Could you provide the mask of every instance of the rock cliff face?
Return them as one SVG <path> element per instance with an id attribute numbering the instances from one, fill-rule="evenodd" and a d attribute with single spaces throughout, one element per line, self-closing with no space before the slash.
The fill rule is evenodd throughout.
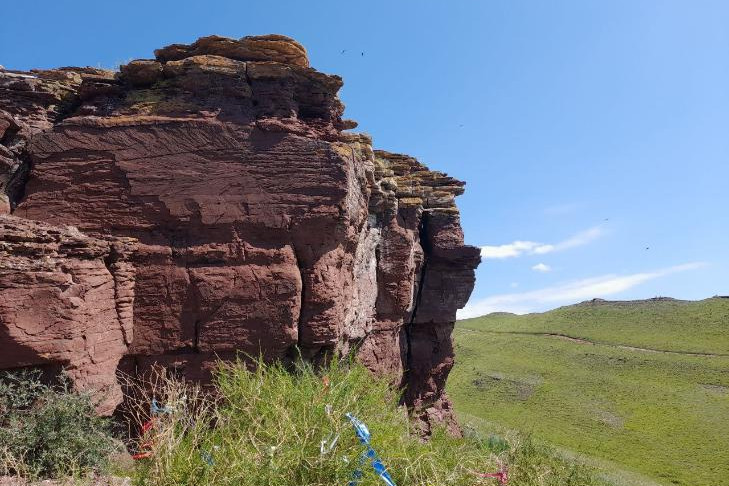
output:
<path id="1" fill-rule="evenodd" d="M 65 68 L 32 72 L 0 71 L 0 215 L 0 278 L 0 346 L 7 351 L 0 359 L 0 369 L 56 362 L 70 368 L 78 386 L 109 388 L 101 410 L 108 412 L 120 400 L 114 369 L 138 372 L 158 362 L 191 379 L 207 380 L 216 356 L 226 358 L 242 352 L 280 359 L 301 352 L 307 359 L 320 359 L 328 353 L 355 350 L 359 359 L 374 371 L 389 374 L 406 388 L 405 400 L 425 422 L 451 418 L 443 387 L 453 361 L 451 334 L 456 310 L 465 304 L 473 287 L 479 249 L 465 245 L 454 198 L 463 192 L 463 183 L 427 168 L 411 157 L 374 150 L 368 136 L 343 132 L 357 124 L 342 118 L 344 107 L 336 95 L 343 81 L 310 68 L 304 47 L 285 36 L 273 35 L 236 40 L 213 36 L 155 51 L 156 59 L 131 61 L 117 73 L 89 68 Z"/>

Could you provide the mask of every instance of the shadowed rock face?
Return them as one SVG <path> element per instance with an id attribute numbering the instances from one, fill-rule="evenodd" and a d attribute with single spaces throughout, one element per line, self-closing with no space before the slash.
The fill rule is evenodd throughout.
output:
<path id="1" fill-rule="evenodd" d="M 453 420 L 443 388 L 454 359 L 450 337 L 456 310 L 466 303 L 474 283 L 474 269 L 479 261 L 479 249 L 465 245 L 454 198 L 463 192 L 464 183 L 430 170 L 411 157 L 373 150 L 369 137 L 342 132 L 357 125 L 342 118 L 343 106 L 337 96 L 342 80 L 310 69 L 304 47 L 287 37 L 275 35 L 237 40 L 211 36 L 189 45 L 173 45 L 155 51 L 156 59 L 132 61 L 116 73 L 86 67 L 24 72 L 0 71 L 0 214 L 13 214 L 0 218 L 0 345 L 11 352 L 0 360 L 0 368 L 59 362 L 77 371 L 76 384 L 82 387 L 101 385 L 115 389 L 103 406 L 105 412 L 120 399 L 113 369 L 141 372 L 153 363 L 161 363 L 192 379 L 207 380 L 215 357 L 231 357 L 240 352 L 281 359 L 300 351 L 308 359 L 320 359 L 328 353 L 355 350 L 359 359 L 375 372 L 387 373 L 406 388 L 405 399 L 427 426 L 434 420 Z M 37 256 L 53 253 L 51 262 Z M 88 341 L 104 342 L 103 350 Z"/>

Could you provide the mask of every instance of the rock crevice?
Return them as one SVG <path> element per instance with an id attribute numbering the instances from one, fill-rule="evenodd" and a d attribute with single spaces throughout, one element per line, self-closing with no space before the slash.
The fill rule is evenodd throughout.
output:
<path id="1" fill-rule="evenodd" d="M 288 357 L 297 346 L 304 358 L 317 359 L 330 352 L 353 353 L 373 371 L 387 374 L 407 389 L 403 399 L 423 421 L 426 433 L 433 420 L 454 424 L 443 385 L 454 360 L 450 335 L 457 309 L 465 304 L 473 286 L 479 250 L 464 244 L 455 198 L 463 192 L 464 183 L 425 167 L 412 157 L 375 150 L 368 136 L 344 132 L 357 124 L 342 118 L 344 107 L 337 95 L 343 80 L 311 69 L 304 47 L 287 37 L 275 35 L 234 39 L 210 36 L 188 45 L 176 44 L 155 51 L 155 59 L 130 61 L 117 73 L 89 68 L 64 68 L 32 72 L 0 71 L 0 215 L 0 287 L 18 300 L 0 297 L 0 343 L 22 358 L 0 361 L 0 368 L 58 361 L 79 371 L 78 386 L 89 386 L 88 375 L 114 387 L 113 368 L 137 373 L 157 362 L 190 379 L 207 380 L 216 358 L 231 358 L 240 352 L 272 359 Z M 35 342 L 22 329 L 46 329 L 66 337 L 71 327 L 91 340 L 98 338 L 106 351 L 64 344 L 67 337 Z M 26 244 L 17 243 L 18 232 L 28 235 L 35 252 L 55 252 L 54 266 L 35 270 Z M 32 307 L 25 295 L 43 295 Z M 84 298 L 105 288 L 103 298 Z M 118 389 L 103 410 L 119 397 Z"/>

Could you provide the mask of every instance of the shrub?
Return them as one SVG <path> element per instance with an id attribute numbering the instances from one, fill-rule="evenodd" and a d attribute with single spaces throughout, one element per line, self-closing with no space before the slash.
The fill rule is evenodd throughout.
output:
<path id="1" fill-rule="evenodd" d="M 60 383 L 54 387 L 42 384 L 40 370 L 25 370 L 18 372 L 0 372 L 0 474 L 18 475 L 36 478 L 43 477 L 57 477 L 83 474 L 96 470 L 102 470 L 107 466 L 109 454 L 115 450 L 117 442 L 111 437 L 109 421 L 96 415 L 91 398 L 88 394 L 75 392 L 71 388 L 69 380 L 62 374 L 59 379 Z"/>

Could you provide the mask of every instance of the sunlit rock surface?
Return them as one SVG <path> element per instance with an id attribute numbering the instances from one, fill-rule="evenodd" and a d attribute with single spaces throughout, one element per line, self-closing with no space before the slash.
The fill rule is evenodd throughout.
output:
<path id="1" fill-rule="evenodd" d="M 337 95 L 343 80 L 311 69 L 304 47 L 283 35 L 233 39 L 211 36 L 188 45 L 176 44 L 155 51 L 155 59 L 131 61 L 116 73 L 92 68 L 64 68 L 32 72 L 0 71 L 0 215 L 0 310 L 1 369 L 53 362 L 71 368 L 77 386 L 109 390 L 101 408 L 106 413 L 121 399 L 114 370 L 138 373 L 158 362 L 193 380 L 208 380 L 215 357 L 230 358 L 241 352 L 273 359 L 297 356 L 318 360 L 333 352 L 353 352 L 373 371 L 387 374 L 407 389 L 403 396 L 427 429 L 434 420 L 454 425 L 443 386 L 454 361 L 451 336 L 456 310 L 465 304 L 473 287 L 480 251 L 465 244 L 454 200 L 465 184 L 424 166 L 411 157 L 374 150 L 369 137 L 345 132 L 357 123 L 342 118 L 344 108 Z"/>

